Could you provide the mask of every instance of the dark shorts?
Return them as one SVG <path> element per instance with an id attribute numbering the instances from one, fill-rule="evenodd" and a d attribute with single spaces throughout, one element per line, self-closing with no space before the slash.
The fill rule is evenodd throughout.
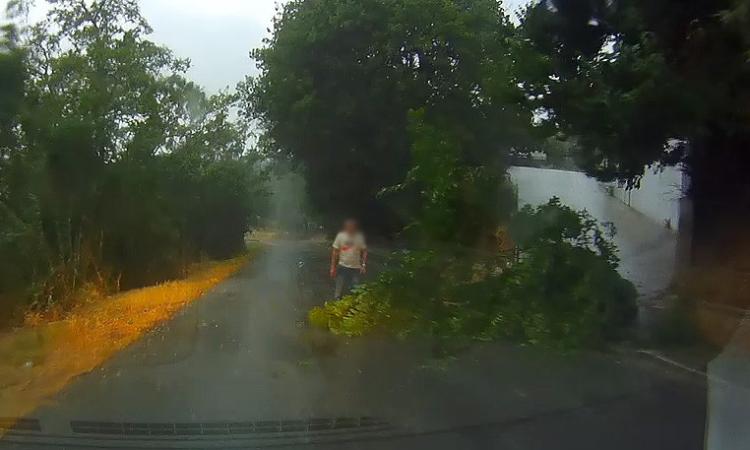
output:
<path id="1" fill-rule="evenodd" d="M 356 269 L 338 266 L 337 270 L 337 274 L 335 282 L 335 299 L 339 299 L 351 293 L 352 288 L 359 284 L 361 275 L 360 269 Z"/>

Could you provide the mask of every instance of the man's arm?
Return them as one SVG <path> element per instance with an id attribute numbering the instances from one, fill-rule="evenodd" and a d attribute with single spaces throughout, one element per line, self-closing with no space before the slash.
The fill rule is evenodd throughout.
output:
<path id="1" fill-rule="evenodd" d="M 368 247 L 364 235 L 360 235 L 360 241 L 359 245 L 361 250 L 360 253 L 360 265 L 361 269 L 360 270 L 361 274 L 366 274 L 367 269 L 368 251 Z"/>
<path id="2" fill-rule="evenodd" d="M 331 257 L 330 274 L 331 278 L 335 278 L 337 273 L 337 268 L 339 260 L 340 254 L 340 250 L 334 245 L 333 249 L 332 247 Z"/>
<path id="3" fill-rule="evenodd" d="M 364 274 L 366 273 L 367 269 L 368 251 L 366 247 L 362 250 L 361 255 L 361 273 Z"/>

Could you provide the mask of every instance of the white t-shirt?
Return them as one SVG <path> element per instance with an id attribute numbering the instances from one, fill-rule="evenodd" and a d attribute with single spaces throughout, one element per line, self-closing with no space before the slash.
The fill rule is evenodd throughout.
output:
<path id="1" fill-rule="evenodd" d="M 361 265 L 362 252 L 366 250 L 366 244 L 364 236 L 362 233 L 351 234 L 342 231 L 337 235 L 335 240 L 333 243 L 333 248 L 339 250 L 339 265 L 347 268 L 360 269 Z"/>

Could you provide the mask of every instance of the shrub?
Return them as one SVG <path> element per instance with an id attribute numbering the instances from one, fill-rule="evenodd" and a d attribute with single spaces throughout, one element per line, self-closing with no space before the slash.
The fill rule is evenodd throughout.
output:
<path id="1" fill-rule="evenodd" d="M 356 337 L 379 329 L 402 336 L 412 334 L 429 335 L 440 338 L 464 338 L 484 340 L 506 339 L 517 342 L 561 348 L 592 347 L 622 336 L 625 329 L 636 317 L 635 288 L 617 273 L 616 247 L 607 239 L 605 231 L 587 213 L 574 211 L 553 200 L 537 209 L 525 208 L 514 217 L 510 229 L 519 245 L 520 259 L 506 267 L 499 257 L 477 256 L 474 252 L 457 249 L 439 252 L 428 250 L 401 252 L 393 255 L 385 270 L 375 281 L 360 288 L 351 295 L 310 312 L 312 324 L 326 327 L 339 334 Z"/>

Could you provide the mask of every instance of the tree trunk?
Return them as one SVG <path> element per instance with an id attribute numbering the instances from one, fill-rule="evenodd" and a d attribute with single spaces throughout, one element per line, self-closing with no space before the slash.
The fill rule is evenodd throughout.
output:
<path id="1" fill-rule="evenodd" d="M 694 212 L 694 244 L 693 262 L 699 264 L 705 263 L 722 265 L 739 262 L 737 258 L 750 262 L 750 257 L 745 257 L 741 252 L 750 242 L 750 227 L 748 229 L 750 214 L 750 136 L 737 134 L 730 137 L 715 128 L 707 139 L 695 146 L 688 160 L 688 167 L 691 183 L 689 194 L 693 202 Z"/>
<path id="2" fill-rule="evenodd" d="M 727 302 L 739 307 L 750 307 L 750 213 L 750 143 L 750 135 L 736 133 L 729 135 L 718 128 L 713 129 L 708 138 L 694 146 L 688 160 L 688 170 L 691 180 L 689 193 L 693 211 L 691 246 L 691 273 L 703 279 L 704 284 L 716 292 L 717 298 L 703 298 L 699 300 Z"/>

